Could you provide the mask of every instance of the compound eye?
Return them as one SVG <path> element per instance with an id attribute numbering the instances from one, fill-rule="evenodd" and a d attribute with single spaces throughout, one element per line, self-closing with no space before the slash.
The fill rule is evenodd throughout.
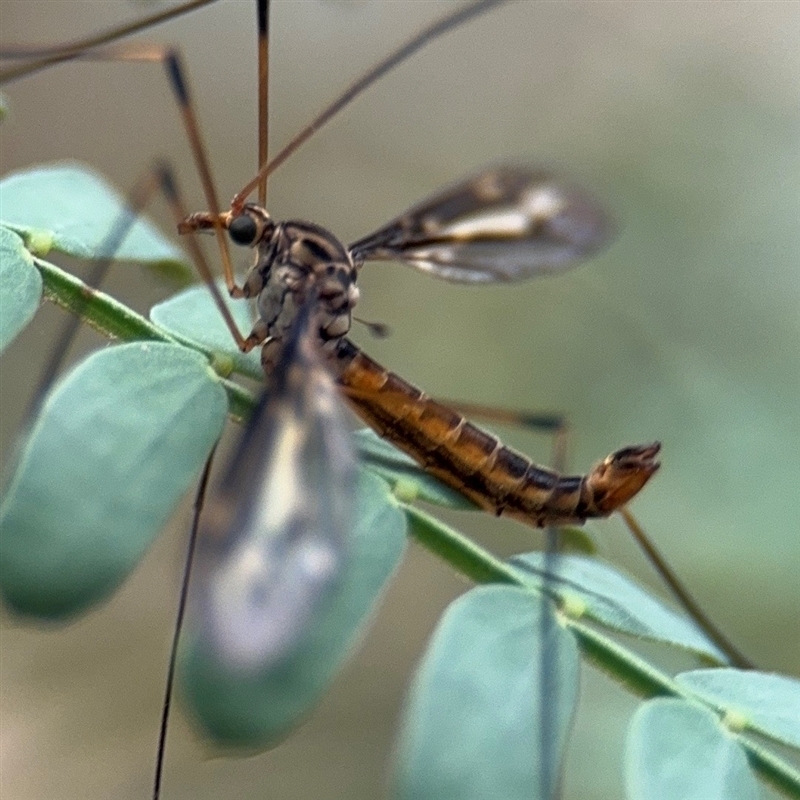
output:
<path id="1" fill-rule="evenodd" d="M 232 241 L 237 244 L 243 246 L 248 246 L 253 244 L 258 234 L 258 227 L 254 219 L 248 214 L 240 214 L 231 220 L 228 227 L 228 233 Z"/>

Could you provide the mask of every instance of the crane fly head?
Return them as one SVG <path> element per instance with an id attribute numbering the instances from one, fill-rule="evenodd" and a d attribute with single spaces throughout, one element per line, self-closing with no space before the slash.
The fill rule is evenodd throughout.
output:
<path id="1" fill-rule="evenodd" d="M 198 212 L 189 216 L 178 225 L 179 234 L 186 234 L 190 232 L 212 232 L 218 227 L 228 232 L 228 236 L 234 244 L 247 247 L 255 247 L 263 241 L 270 239 L 275 229 L 275 224 L 266 210 L 256 204 L 247 204 L 237 214 L 230 211 L 224 212 L 217 215 L 210 212 Z"/>

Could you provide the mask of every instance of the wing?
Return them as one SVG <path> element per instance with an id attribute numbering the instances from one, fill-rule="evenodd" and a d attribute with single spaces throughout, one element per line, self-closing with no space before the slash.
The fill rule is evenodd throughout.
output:
<path id="1" fill-rule="evenodd" d="M 356 463 L 338 393 L 318 355 L 307 303 L 291 328 L 266 391 L 236 451 L 219 490 L 208 505 L 198 541 L 200 574 L 195 597 L 195 624 L 202 642 L 222 664 L 250 673 L 268 667 L 286 657 L 300 641 L 342 572 L 354 496 Z"/>
<path id="2" fill-rule="evenodd" d="M 556 180 L 546 173 L 510 166 L 498 166 L 484 170 L 446 189 L 415 206 L 384 227 L 352 244 L 349 248 L 356 264 L 369 260 L 398 260 L 443 279 L 466 283 L 520 280 L 544 273 L 559 271 L 597 252 L 610 239 L 611 227 L 608 217 L 591 197 Z"/>

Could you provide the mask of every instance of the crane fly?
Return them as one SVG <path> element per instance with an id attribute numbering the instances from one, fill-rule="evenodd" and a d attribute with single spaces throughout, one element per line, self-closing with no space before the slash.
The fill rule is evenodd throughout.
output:
<path id="1" fill-rule="evenodd" d="M 359 294 L 356 280 L 365 261 L 397 260 L 443 280 L 470 283 L 509 282 L 563 269 L 599 251 L 607 237 L 607 219 L 591 198 L 545 173 L 518 166 L 502 165 L 487 168 L 420 203 L 380 229 L 347 246 L 325 228 L 302 220 L 275 222 L 265 208 L 266 178 L 313 132 L 355 94 L 351 88 L 270 162 L 263 138 L 258 175 L 236 195 L 228 212 L 219 210 L 183 74 L 173 53 L 163 54 L 198 159 L 210 210 L 185 216 L 180 233 L 213 232 L 219 243 L 225 280 L 231 297 L 255 300 L 259 318 L 250 332 L 241 333 L 220 301 L 219 306 L 241 351 L 262 347 L 262 365 L 270 388 L 261 400 L 218 491 L 211 495 L 201 533 L 196 617 L 202 632 L 220 658 L 248 672 L 280 661 L 294 648 L 308 621 L 334 586 L 347 556 L 346 530 L 350 520 L 354 462 L 334 385 L 366 424 L 414 458 L 426 471 L 489 512 L 508 515 L 535 527 L 574 523 L 611 514 L 632 499 L 658 469 L 658 443 L 621 448 L 583 475 L 564 476 L 535 464 L 375 362 L 347 338 Z M 450 15 L 384 61 L 355 87 L 360 91 L 432 37 L 497 4 L 481 1 Z M 255 263 L 241 284 L 235 282 L 227 241 L 255 250 Z M 220 297 L 203 262 L 197 267 L 215 297 Z M 246 201 L 257 187 L 259 203 Z"/>
<path id="2" fill-rule="evenodd" d="M 456 282 L 481 283 L 514 281 L 561 269 L 592 255 L 606 242 L 608 230 L 604 214 L 588 196 L 559 184 L 549 175 L 524 168 L 501 166 L 490 168 L 422 202 L 382 228 L 346 247 L 322 227 L 304 221 L 274 223 L 263 205 L 246 204 L 247 195 L 258 186 L 260 197 L 266 196 L 266 178 L 319 127 L 363 89 L 431 39 L 498 4 L 495 0 L 482 0 L 446 16 L 382 62 L 336 100 L 267 164 L 266 123 L 260 124 L 260 171 L 234 199 L 229 212 L 220 213 L 179 58 L 170 50 L 112 53 L 116 58 L 163 59 L 185 122 L 212 211 L 191 215 L 178 226 L 181 233 L 213 229 L 218 235 L 227 287 L 233 298 L 256 298 L 261 319 L 245 339 L 218 298 L 209 270 L 193 247 L 200 268 L 241 350 L 247 352 L 266 340 L 275 352 L 294 317 L 282 309 L 287 293 L 307 291 L 303 279 L 324 269 L 328 287 L 318 297 L 332 297 L 321 335 L 332 355 L 328 360 L 348 400 L 363 419 L 449 485 L 461 491 L 481 507 L 519 518 L 538 527 L 607 516 L 630 499 L 657 469 L 658 444 L 623 449 L 605 459 L 588 476 L 564 478 L 534 465 L 380 366 L 343 338 L 349 329 L 352 309 L 357 301 L 356 274 L 366 260 L 398 260 L 437 277 Z M 227 230 L 233 243 L 257 248 L 258 256 L 242 287 L 237 287 L 222 231 Z M 26 69 L 30 71 L 82 53 L 76 48 L 58 48 Z M 258 4 L 264 43 L 268 16 L 266 5 Z M 4 73 L 5 80 L 18 76 L 13 69 Z"/>
<path id="3" fill-rule="evenodd" d="M 318 338 L 325 361 L 354 410 L 370 425 L 417 460 L 427 470 L 486 509 L 514 516 L 538 527 L 607 516 L 634 496 L 657 469 L 658 444 L 624 448 L 605 459 L 586 476 L 564 477 L 537 466 L 376 364 L 346 338 L 358 297 L 357 276 L 365 260 L 399 260 L 442 279 L 474 283 L 518 280 L 562 268 L 594 253 L 607 239 L 607 218 L 589 197 L 537 171 L 507 166 L 489 168 L 420 203 L 390 223 L 347 247 L 321 226 L 301 220 L 275 222 L 264 206 L 267 176 L 348 101 L 398 63 L 433 38 L 496 5 L 479 1 L 445 16 L 378 64 L 297 135 L 270 162 L 267 158 L 266 120 L 260 125 L 260 172 L 235 196 L 228 211 L 221 213 L 179 55 L 166 49 L 161 55 L 185 124 L 210 210 L 188 215 L 178 227 L 184 235 L 206 230 L 216 234 L 226 286 L 232 298 L 254 298 L 259 317 L 249 334 L 240 332 L 215 286 L 209 267 L 190 237 L 194 259 L 240 350 L 247 352 L 262 344 L 262 363 L 268 382 L 281 358 L 282 345 L 300 310 L 313 294 L 312 335 Z M 240 286 L 235 280 L 227 242 L 255 249 L 255 261 Z M 252 595 L 269 604 L 279 595 L 265 589 L 265 574 L 281 582 L 263 558 L 247 578 L 259 586 Z M 268 525 L 277 538 L 297 536 L 296 518 L 289 513 L 283 527 Z M 266 59 L 267 8 L 259 3 L 260 58 Z M 299 464 L 283 447 L 276 450 L 285 462 Z M 275 465 L 266 460 L 263 474 L 276 475 Z M 258 188 L 259 203 L 247 203 L 248 195 Z M 281 658 L 281 651 L 261 654 L 268 661 Z M 230 632 L 238 627 L 221 624 L 216 629 Z M 231 539 L 249 539 L 237 531 Z M 299 439 L 294 422 L 292 440 Z M 341 541 L 340 530 L 330 536 Z M 320 527 L 305 521 L 309 530 Z"/>
<path id="4" fill-rule="evenodd" d="M 354 411 L 369 425 L 418 461 L 427 471 L 494 514 L 506 513 L 536 527 L 580 522 L 609 515 L 630 500 L 657 470 L 658 443 L 624 448 L 608 456 L 586 476 L 563 477 L 531 463 L 467 421 L 462 415 L 432 400 L 398 376 L 381 367 L 346 337 L 357 298 L 356 278 L 364 261 L 382 259 L 400 260 L 433 275 L 453 281 L 482 282 L 516 280 L 567 265 L 595 251 L 606 235 L 603 215 L 584 194 L 565 189 L 548 176 L 522 168 L 496 167 L 484 171 L 419 204 L 385 227 L 347 247 L 319 226 L 304 222 L 274 223 L 263 207 L 252 204 L 219 216 L 218 221 L 235 243 L 257 249 L 259 256 L 242 287 L 231 286 L 232 296 L 257 297 L 260 319 L 242 343 L 246 351 L 268 340 L 262 362 L 268 376 L 274 359 L 269 355 L 283 337 L 286 298 L 298 290 L 303 297 L 310 277 L 326 302 L 320 337 L 329 355 L 327 362 Z M 216 220 L 209 213 L 197 213 L 184 222 L 180 231 L 213 230 Z"/>
<path id="5" fill-rule="evenodd" d="M 368 425 L 415 459 L 428 472 L 490 512 L 514 517 L 536 527 L 580 522 L 609 515 L 629 501 L 658 469 L 659 443 L 622 448 L 601 461 L 585 476 L 563 476 L 537 465 L 378 364 L 347 338 L 358 297 L 357 276 L 363 262 L 380 258 L 400 260 L 443 279 L 482 282 L 517 279 L 569 264 L 597 248 L 604 231 L 603 216 L 584 195 L 563 188 L 550 178 L 521 168 L 495 167 L 479 173 L 416 206 L 385 227 L 347 247 L 322 227 L 305 221 L 274 222 L 262 205 L 248 204 L 216 216 L 203 211 L 190 216 L 180 227 L 181 233 L 224 228 L 233 242 L 256 250 L 256 261 L 241 286 L 231 281 L 229 288 L 233 297 L 255 298 L 259 318 L 248 335 L 235 334 L 245 352 L 263 344 L 261 362 L 269 383 L 279 374 L 282 387 L 287 370 L 283 344 L 303 307 L 312 304 L 314 324 L 304 335 L 318 338 L 324 365 L 336 380 L 350 406 Z M 284 448 L 256 447 L 265 457 L 264 473 L 302 471 L 301 460 Z M 318 391 L 315 401 L 303 404 L 310 424 L 316 419 L 318 408 L 332 405 L 329 391 Z M 296 537 L 299 527 L 290 515 L 283 526 L 256 524 L 253 530 L 282 528 L 280 536 Z M 276 599 L 286 594 L 262 589 L 241 594 Z M 302 441 L 299 417 L 291 419 L 291 441 Z M 286 498 L 295 497 L 294 485 L 304 482 L 287 477 Z M 310 384 L 323 366 L 307 364 Z M 260 608 L 251 618 L 270 618 L 266 608 Z M 248 576 L 261 585 L 264 576 L 256 572 Z M 250 625 L 241 629 L 243 641 L 251 635 Z M 341 542 L 343 533 L 336 529 L 330 537 Z M 328 515 L 323 504 L 318 505 L 319 518 Z M 315 538 L 319 526 L 306 523 Z M 221 631 L 239 628 L 231 624 L 218 626 Z M 284 418 L 274 410 L 266 417 Z M 270 560 L 260 560 L 268 572 Z"/>

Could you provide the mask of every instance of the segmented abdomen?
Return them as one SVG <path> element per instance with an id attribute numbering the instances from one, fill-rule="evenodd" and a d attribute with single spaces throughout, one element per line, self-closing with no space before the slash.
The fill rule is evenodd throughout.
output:
<path id="1" fill-rule="evenodd" d="M 377 432 L 415 459 L 425 470 L 481 507 L 496 514 L 507 514 L 536 527 L 584 522 L 587 518 L 606 516 L 622 505 L 640 489 L 659 466 L 653 459 L 658 450 L 658 444 L 621 450 L 604 460 L 585 476 L 563 476 L 537 465 L 469 422 L 457 412 L 431 399 L 418 389 L 378 364 L 348 340 L 341 339 L 333 357 L 334 370 L 343 392 L 359 416 Z M 626 462 L 621 474 L 618 468 L 621 457 Z M 628 463 L 632 455 L 636 461 L 635 469 Z"/>

